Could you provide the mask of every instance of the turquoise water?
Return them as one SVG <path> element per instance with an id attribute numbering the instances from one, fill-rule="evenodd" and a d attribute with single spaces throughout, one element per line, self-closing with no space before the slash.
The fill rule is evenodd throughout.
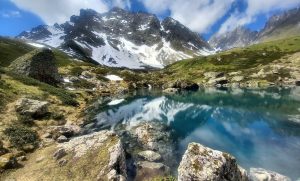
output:
<path id="1" fill-rule="evenodd" d="M 174 132 L 174 137 L 179 154 L 178 161 L 190 142 L 197 142 L 217 150 L 225 151 L 236 157 L 239 164 L 243 167 L 247 169 L 251 167 L 259 167 L 275 171 L 295 179 L 300 178 L 300 88 L 283 89 L 282 87 L 262 90 L 253 90 L 233 89 L 227 90 L 209 89 L 201 90 L 197 92 L 189 92 L 173 95 L 163 95 L 159 92 L 154 91 L 138 93 L 112 103 L 105 103 L 100 106 L 102 111 L 96 115 L 97 124 L 95 129 L 114 128 L 119 124 L 133 125 L 139 122 L 155 120 L 161 121 L 168 125 Z"/>

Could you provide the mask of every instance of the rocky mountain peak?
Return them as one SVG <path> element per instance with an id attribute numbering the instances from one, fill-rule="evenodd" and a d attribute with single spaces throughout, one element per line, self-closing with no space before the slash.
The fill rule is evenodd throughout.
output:
<path id="1" fill-rule="evenodd" d="M 141 12 L 130 12 L 120 8 L 114 8 L 109 11 L 102 14 L 90 9 L 82 9 L 78 16 L 74 15 L 65 23 L 60 25 L 56 24 L 52 26 L 45 26 L 37 27 L 39 31 L 33 29 L 29 32 L 20 34 L 18 38 L 31 40 L 46 44 L 53 47 L 61 49 L 67 53 L 78 58 L 98 63 L 109 66 L 118 67 L 141 68 L 149 66 L 158 67 L 162 67 L 172 62 L 196 56 L 210 53 L 211 49 L 207 42 L 202 39 L 197 33 L 195 33 L 177 21 L 171 18 L 167 18 L 161 22 L 155 15 Z"/>
<path id="2" fill-rule="evenodd" d="M 256 31 L 252 31 L 242 26 L 239 26 L 233 30 L 222 34 L 218 34 L 218 32 L 216 35 L 212 36 L 209 42 L 212 46 L 218 48 L 218 49 L 222 49 L 224 50 L 233 48 L 238 47 L 242 47 L 246 46 L 250 44 L 256 39 L 257 33 Z"/>

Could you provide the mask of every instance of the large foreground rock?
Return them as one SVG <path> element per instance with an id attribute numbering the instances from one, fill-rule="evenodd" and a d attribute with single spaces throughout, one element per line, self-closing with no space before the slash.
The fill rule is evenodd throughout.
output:
<path id="1" fill-rule="evenodd" d="M 31 155 L 25 166 L 11 173 L 2 180 L 13 179 L 17 181 L 25 181 L 23 180 L 38 181 L 40 180 L 47 181 L 57 180 L 62 181 L 66 181 L 70 180 L 75 181 L 106 181 L 110 180 L 119 181 L 125 181 L 127 177 L 126 172 L 125 154 L 119 137 L 110 131 L 103 131 L 75 138 L 66 143 L 63 143 L 38 150 Z M 2 179 L 0 174 L 0 180 Z"/>
<path id="2" fill-rule="evenodd" d="M 49 103 L 45 101 L 42 101 L 25 98 L 22 98 L 17 101 L 15 106 L 16 110 L 19 114 L 29 116 L 34 118 L 37 117 L 43 117 L 48 111 L 48 107 Z"/>
<path id="3" fill-rule="evenodd" d="M 194 143 L 190 143 L 183 157 L 178 170 L 178 180 L 181 181 L 193 180 L 202 181 L 221 181 L 219 180 L 226 181 L 244 181 L 248 180 L 246 173 L 243 169 L 240 169 L 236 162 L 235 158 L 228 154 L 202 146 L 201 144 Z"/>
<path id="4" fill-rule="evenodd" d="M 53 85 L 57 84 L 60 80 L 60 75 L 59 77 L 58 71 L 55 60 L 55 57 L 53 53 L 50 49 L 45 48 L 43 49 L 38 49 L 28 53 L 12 62 L 9 68 L 12 71 L 23 76 L 25 75 L 43 82 Z"/>
<path id="5" fill-rule="evenodd" d="M 251 181 L 291 181 L 291 179 L 290 178 L 275 172 L 267 170 L 260 168 L 250 168 L 250 174 L 249 174 Z"/>

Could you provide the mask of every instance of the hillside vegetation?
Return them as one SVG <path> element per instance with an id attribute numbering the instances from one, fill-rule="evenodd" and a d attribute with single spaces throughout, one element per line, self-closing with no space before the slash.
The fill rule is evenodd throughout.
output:
<path id="1" fill-rule="evenodd" d="M 245 77 L 244 81 L 252 79 L 274 81 L 280 77 L 285 78 L 290 78 L 290 69 L 293 69 L 299 66 L 299 62 L 290 60 L 295 58 L 293 55 L 300 51 L 300 37 L 298 36 L 254 45 L 244 48 L 237 48 L 205 57 L 200 57 L 177 62 L 166 67 L 162 72 L 167 80 L 171 80 L 183 79 L 195 81 L 202 84 L 205 78 L 204 74 L 208 72 L 222 72 L 226 74 L 238 74 Z M 266 73 L 268 68 L 270 71 L 276 64 L 280 68 L 271 74 Z M 254 74 L 257 74 L 262 68 L 265 73 L 260 78 L 259 76 L 255 77 Z"/>

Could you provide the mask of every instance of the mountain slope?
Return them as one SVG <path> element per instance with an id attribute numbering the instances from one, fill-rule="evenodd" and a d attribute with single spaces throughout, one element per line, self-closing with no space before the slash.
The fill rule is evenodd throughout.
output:
<path id="1" fill-rule="evenodd" d="M 277 15 L 273 15 L 266 23 L 264 28 L 258 32 L 250 30 L 244 27 L 239 27 L 233 30 L 234 31 L 227 32 L 223 34 L 218 34 L 218 33 L 211 37 L 210 41 L 209 41 L 212 46 L 223 50 L 226 50 L 237 47 L 242 47 L 256 43 L 275 40 L 300 35 L 300 8 L 296 8 Z"/>
<path id="2" fill-rule="evenodd" d="M 168 64 L 179 60 L 201 55 L 208 54 L 211 49 L 208 43 L 201 38 L 198 34 L 193 32 L 172 18 L 167 18 L 161 22 L 155 15 L 144 13 L 132 13 L 119 8 L 114 8 L 105 14 L 100 14 L 92 10 L 81 10 L 79 16 L 72 16 L 69 21 L 61 25 L 57 24 L 50 26 L 39 26 L 28 32 L 21 33 L 17 38 L 39 42 L 57 48 L 61 49 L 70 55 L 92 61 L 96 61 L 100 64 L 115 67 L 126 67 L 138 69 L 148 66 L 157 67 L 162 67 Z"/>
<path id="3" fill-rule="evenodd" d="M 257 32 L 253 31 L 250 30 L 244 27 L 240 26 L 241 27 L 238 27 L 232 31 L 224 33 L 225 34 L 216 34 L 213 36 L 211 38 L 209 42 L 211 46 L 215 47 L 218 49 L 230 49 L 236 47 L 243 47 L 253 43 L 253 42 L 257 36 Z"/>

